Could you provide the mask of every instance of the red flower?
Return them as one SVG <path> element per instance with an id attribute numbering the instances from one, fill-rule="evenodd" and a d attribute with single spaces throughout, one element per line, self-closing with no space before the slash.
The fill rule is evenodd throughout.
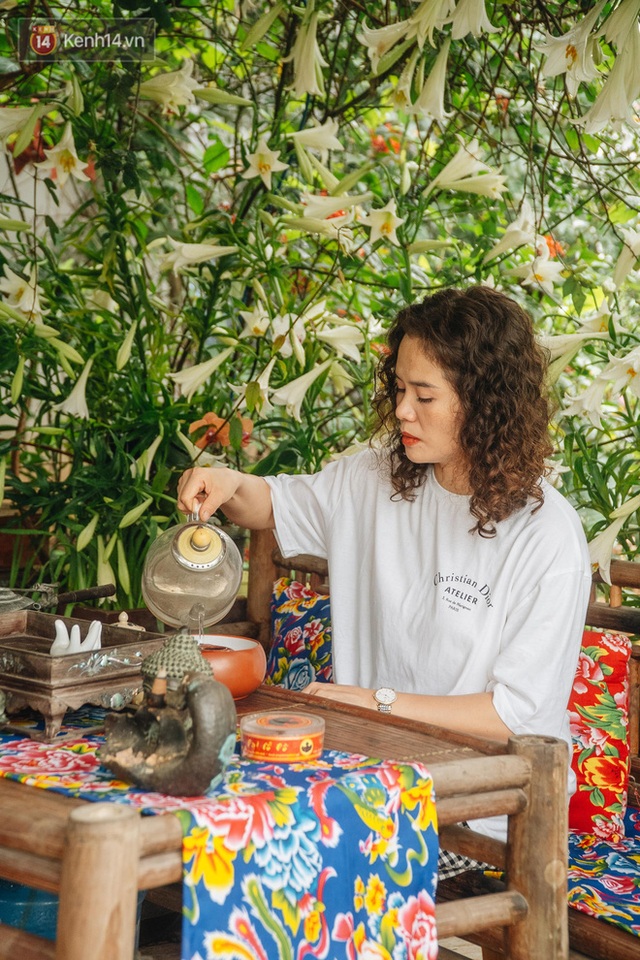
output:
<path id="1" fill-rule="evenodd" d="M 554 257 L 559 255 L 564 256 L 565 252 L 565 248 L 557 241 L 556 241 L 551 234 L 547 234 L 544 238 L 546 241 L 549 252 L 550 257 Z"/>
<path id="2" fill-rule="evenodd" d="M 417 897 L 410 897 L 405 905 L 398 910 L 397 922 L 406 945 L 408 960 L 417 960 L 421 958 L 425 960 L 436 960 L 438 953 L 437 939 L 435 929 L 435 904 L 426 891 L 420 891 Z"/>
<path id="3" fill-rule="evenodd" d="M 230 419 L 223 419 L 212 413 L 206 413 L 202 419 L 191 424 L 189 428 L 189 435 L 205 426 L 209 427 L 205 432 L 195 443 L 197 447 L 204 450 L 210 445 L 219 444 L 223 447 L 230 446 Z M 253 421 L 247 418 L 240 418 L 242 427 L 242 446 L 247 447 L 253 428 Z"/>

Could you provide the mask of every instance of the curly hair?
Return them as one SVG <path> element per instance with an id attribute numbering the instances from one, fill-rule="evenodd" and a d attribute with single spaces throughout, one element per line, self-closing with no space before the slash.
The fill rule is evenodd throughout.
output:
<path id="1" fill-rule="evenodd" d="M 467 465 L 471 493 L 469 510 L 478 523 L 471 529 L 488 538 L 496 534 L 495 525 L 534 499 L 537 510 L 545 498 L 539 481 L 547 471 L 544 460 L 552 451 L 548 430 L 550 408 L 543 388 L 548 360 L 535 338 L 531 318 L 516 302 L 500 292 L 478 285 L 463 290 L 444 289 L 400 311 L 388 333 L 388 354 L 382 358 L 377 371 L 373 406 L 377 419 L 372 435 L 384 438 L 384 464 L 389 468 L 394 495 L 412 501 L 427 475 L 431 465 L 414 463 L 405 456 L 398 422 L 395 416 L 396 398 L 395 370 L 400 343 L 406 335 L 419 341 L 426 357 L 440 366 L 459 399 L 461 418 L 459 441 Z"/>

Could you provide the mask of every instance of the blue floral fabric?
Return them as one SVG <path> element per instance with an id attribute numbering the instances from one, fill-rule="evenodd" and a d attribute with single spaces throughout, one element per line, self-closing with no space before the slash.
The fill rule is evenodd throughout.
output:
<path id="1" fill-rule="evenodd" d="M 330 601 L 328 596 L 319 594 L 306 585 L 288 578 L 281 578 L 275 583 L 271 603 L 272 646 L 267 661 L 266 683 L 300 691 L 311 681 L 332 682 L 333 676 L 331 637 Z"/>
<path id="2" fill-rule="evenodd" d="M 171 811 L 180 819 L 183 830 L 183 905 L 182 960 L 301 960 L 312 957 L 352 960 L 357 957 L 436 960 L 438 954 L 434 898 L 437 875 L 438 845 L 435 800 L 431 778 L 422 763 L 384 761 L 327 749 L 316 762 L 280 764 L 256 762 L 233 755 L 222 779 L 206 796 L 192 798 L 166 796 L 129 786 L 102 767 L 96 754 L 104 738 L 65 727 L 66 738 L 49 743 L 30 738 L 27 724 L 24 733 L 0 734 L 0 776 L 83 799 L 132 804 L 146 814 Z"/>
<path id="3" fill-rule="evenodd" d="M 568 894 L 570 906 L 586 914 L 602 919 L 635 936 L 640 936 L 640 809 L 629 806 L 625 816 L 625 835 L 615 840 L 603 840 L 594 835 L 571 830 L 569 834 L 569 859 Z"/>

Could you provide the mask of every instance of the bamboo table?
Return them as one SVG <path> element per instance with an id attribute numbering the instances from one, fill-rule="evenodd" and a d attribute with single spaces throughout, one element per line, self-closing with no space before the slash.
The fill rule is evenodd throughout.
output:
<path id="1" fill-rule="evenodd" d="M 568 752 L 564 741 L 540 737 L 513 737 L 507 745 L 453 733 L 440 728 L 274 687 L 264 687 L 237 705 L 239 714 L 270 709 L 301 709 L 325 717 L 325 747 L 394 760 L 420 760 L 428 766 L 435 785 L 441 846 L 507 869 L 508 881 L 506 891 L 437 905 L 436 915 L 439 938 L 485 932 L 483 941 L 513 960 L 566 960 L 568 953 L 566 886 L 567 806 L 566 791 Z M 92 960 L 131 960 L 134 952 L 137 892 L 179 881 L 182 876 L 182 834 L 178 819 L 170 814 L 143 817 L 131 807 L 107 803 L 88 803 L 0 778 L 0 877 L 60 894 L 57 940 L 55 944 L 7 927 L 1 928 L 0 960 L 86 960 L 89 950 Z M 507 844 L 455 825 L 461 821 L 500 814 L 510 816 Z"/>

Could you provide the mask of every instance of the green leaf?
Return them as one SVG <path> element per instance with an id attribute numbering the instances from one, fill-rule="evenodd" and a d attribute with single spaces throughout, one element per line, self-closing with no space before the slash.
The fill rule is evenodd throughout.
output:
<path id="1" fill-rule="evenodd" d="M 127 562 L 125 549 L 124 545 L 120 539 L 118 539 L 117 546 L 117 567 L 119 583 L 124 592 L 129 595 L 131 591 L 130 576 Z"/>
<path id="2" fill-rule="evenodd" d="M 18 74 L 22 73 L 20 64 L 15 61 L 3 56 L 0 56 L 0 75 L 4 75 L 14 73 Z"/>
<path id="3" fill-rule="evenodd" d="M 258 43 L 265 35 L 282 12 L 284 8 L 283 2 L 278 2 L 269 10 L 260 17 L 251 27 L 239 45 L 239 51 L 243 52 L 249 49 Z"/>
<path id="4" fill-rule="evenodd" d="M 186 192 L 187 200 L 192 211 L 198 216 L 202 214 L 204 209 L 204 199 L 201 192 L 191 183 L 188 183 L 186 187 Z"/>
<path id="5" fill-rule="evenodd" d="M 233 449 L 238 451 L 242 448 L 243 428 L 240 417 L 234 416 L 230 419 L 229 426 L 230 430 L 229 432 L 230 442 Z"/>
<path id="6" fill-rule="evenodd" d="M 230 157 L 229 149 L 223 143 L 217 135 L 206 149 L 203 156 L 203 166 L 206 172 L 210 174 L 224 167 L 229 163 Z"/>
<path id="7" fill-rule="evenodd" d="M 564 133 L 567 144 L 572 153 L 578 154 L 580 147 L 580 141 L 579 136 L 575 128 L 567 124 L 564 129 Z"/>

